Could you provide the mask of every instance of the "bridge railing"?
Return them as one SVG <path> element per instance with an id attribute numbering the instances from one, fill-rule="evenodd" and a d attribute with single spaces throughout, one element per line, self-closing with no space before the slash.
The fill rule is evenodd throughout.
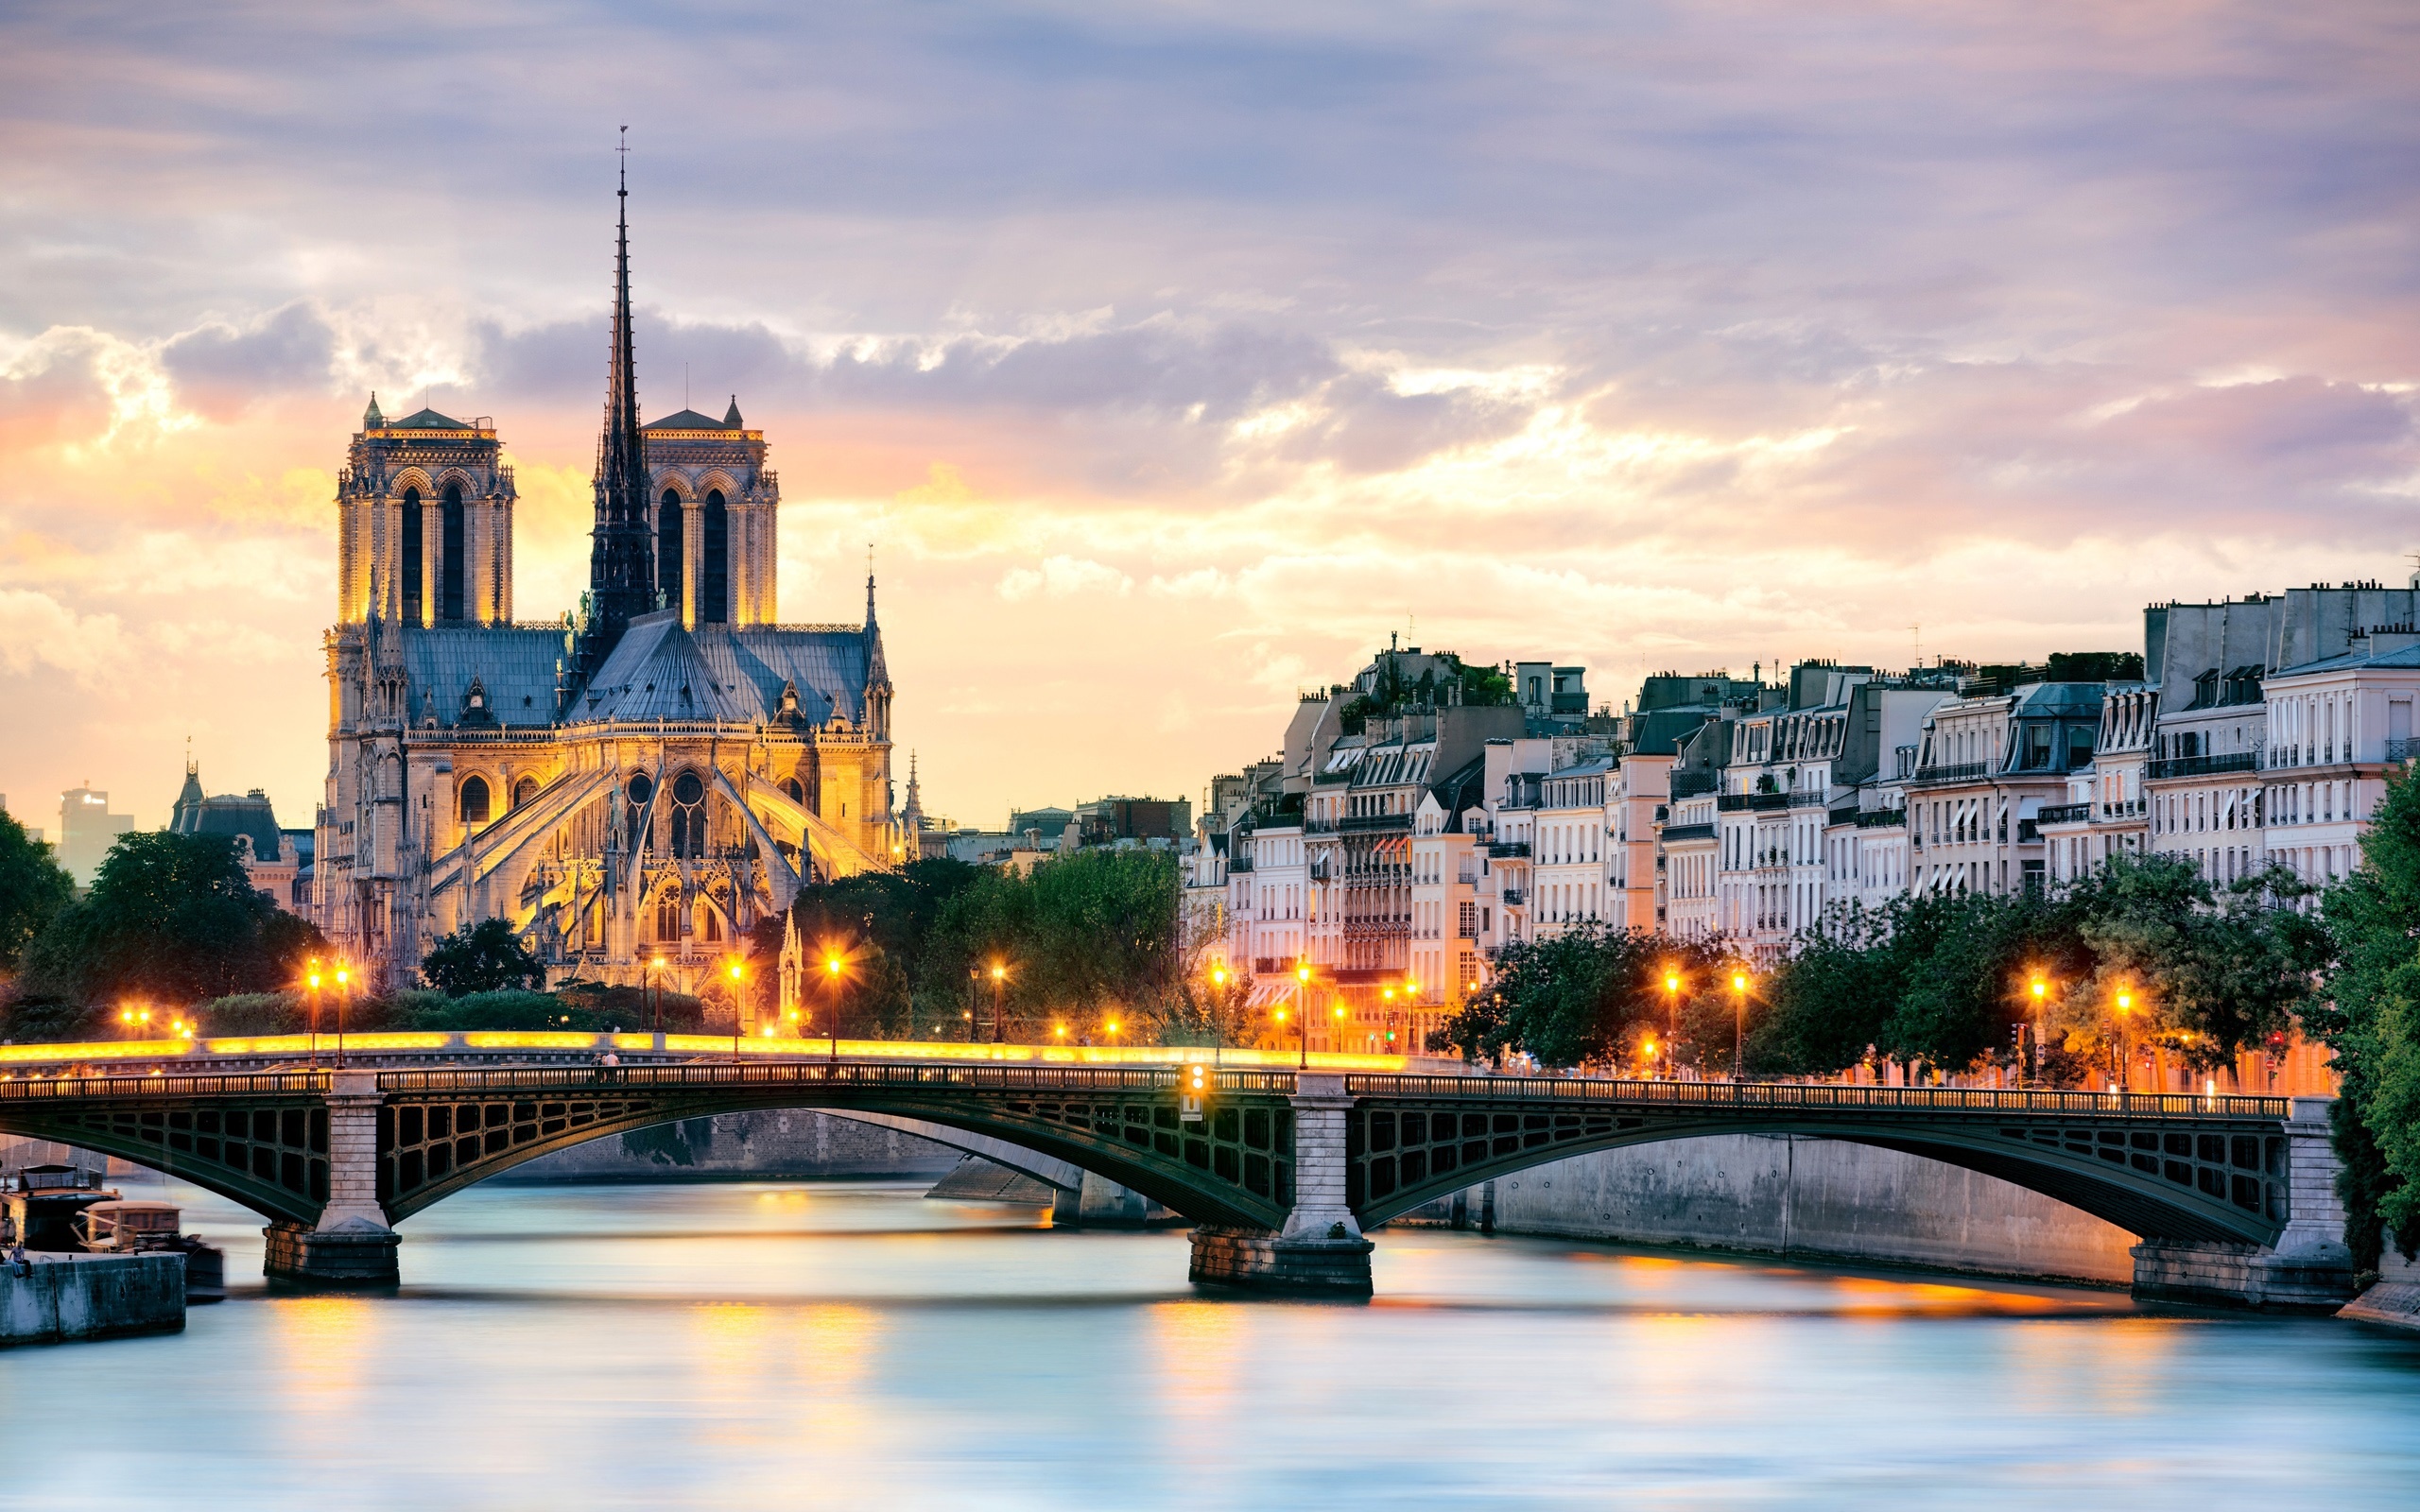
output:
<path id="1" fill-rule="evenodd" d="M 299 1072 L 204 1074 L 165 1074 L 37 1077 L 0 1079 L 0 1102 L 38 1102 L 104 1098 L 210 1097 L 325 1093 L 330 1088 L 329 1073 Z"/>
<path id="2" fill-rule="evenodd" d="M 446 1092 L 489 1093 L 509 1091 L 656 1091 L 758 1088 L 955 1089 L 995 1091 L 1151 1091 L 1174 1089 L 1180 1074 L 1176 1068 L 1122 1068 L 831 1061 L 719 1062 L 658 1065 L 508 1068 L 380 1072 L 377 1084 L 382 1092 Z M 1218 1084 L 1222 1091 L 1292 1093 L 1294 1073 L 1219 1072 Z"/>
<path id="3" fill-rule="evenodd" d="M 1356 1074 L 1344 1077 L 1349 1095 L 1504 1101 L 1645 1103 L 1686 1107 L 1792 1109 L 1957 1110 L 2082 1116 L 2288 1118 L 2291 1100 L 2285 1097 L 1941 1088 L 1900 1088 L 1829 1084 L 1701 1082 L 1579 1078 Z"/>

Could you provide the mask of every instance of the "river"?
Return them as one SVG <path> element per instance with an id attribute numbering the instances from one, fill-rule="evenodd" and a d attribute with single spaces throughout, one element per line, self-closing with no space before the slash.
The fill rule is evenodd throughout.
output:
<path id="1" fill-rule="evenodd" d="M 1031 1210 L 931 1202 L 902 1184 L 735 1184 L 636 1187 L 481 1186 L 406 1223 L 399 1297 L 285 1296 L 260 1288 L 257 1219 L 185 1186 L 188 1224 L 229 1247 L 233 1297 L 192 1312 L 183 1334 L 0 1353 L 0 1505 L 14 1507 L 606 1508 L 1858 1507 L 2398 1507 L 2420 1505 L 2420 1341 L 2351 1325 L 2146 1310 L 2113 1293 L 1694 1259 L 1566 1243 L 1414 1230 L 1381 1234 L 1371 1305 L 1245 1301 L 1192 1292 L 1182 1233 L 1044 1231 Z"/>

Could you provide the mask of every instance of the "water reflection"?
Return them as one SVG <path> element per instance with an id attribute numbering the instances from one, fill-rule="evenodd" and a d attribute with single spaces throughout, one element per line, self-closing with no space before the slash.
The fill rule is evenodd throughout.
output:
<path id="1" fill-rule="evenodd" d="M 1635 1253 L 1582 1245 L 1418 1231 L 1382 1233 L 1373 1305 L 1244 1302 L 1187 1288 L 1182 1234 L 1046 1231 L 1033 1210 L 929 1202 L 894 1185 L 475 1188 L 408 1223 L 399 1297 L 282 1297 L 251 1286 L 193 1315 L 185 1335 L 0 1354 L 0 1505 L 346 1507 L 996 1507 L 1944 1505 L 2407 1505 L 2420 1468 L 2420 1344 L 2332 1324 L 2152 1313 L 2110 1293 Z M 258 1221 L 184 1190 L 195 1224 L 230 1247 L 233 1279 L 258 1277 Z"/>

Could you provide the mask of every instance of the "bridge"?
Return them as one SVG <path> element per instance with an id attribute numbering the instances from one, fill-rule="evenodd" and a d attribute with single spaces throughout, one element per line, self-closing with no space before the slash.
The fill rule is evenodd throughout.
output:
<path id="1" fill-rule="evenodd" d="M 2065 1202 L 2138 1235 L 2136 1289 L 2149 1294 L 2282 1307 L 2330 1307 L 2350 1292 L 2324 1100 L 1277 1070 L 906 1059 L 869 1056 L 601 1063 L 432 1065 L 390 1054 L 383 1067 L 330 1071 L 254 1056 L 248 1067 L 0 1079 L 0 1129 L 116 1155 L 211 1189 L 268 1217 L 270 1276 L 302 1283 L 393 1283 L 399 1222 L 466 1187 L 550 1151 L 651 1125 L 732 1111 L 807 1108 L 958 1132 L 974 1147 L 1014 1148 L 1122 1183 L 1192 1220 L 1196 1280 L 1357 1296 L 1370 1292 L 1369 1229 L 1454 1192 L 1550 1160 L 1630 1144 L 1717 1134 L 1802 1134 L 1885 1147 L 1976 1170 Z"/>

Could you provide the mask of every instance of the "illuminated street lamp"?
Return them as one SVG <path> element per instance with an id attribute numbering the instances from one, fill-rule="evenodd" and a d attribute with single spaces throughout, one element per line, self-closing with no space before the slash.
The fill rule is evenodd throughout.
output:
<path id="1" fill-rule="evenodd" d="M 1744 1014 L 1749 982 L 1745 972 L 1735 972 L 1732 978 L 1732 985 L 1735 996 L 1735 1057 L 1732 1069 L 1732 1079 L 1737 1082 L 1744 1078 Z"/>
<path id="2" fill-rule="evenodd" d="M 841 1013 L 841 998 L 845 976 L 843 957 L 837 952 L 827 949 L 824 961 L 826 977 L 833 998 L 829 1029 L 830 1040 L 829 1060 L 837 1064 L 838 1030 Z"/>
<path id="3" fill-rule="evenodd" d="M 1004 963 L 994 958 L 990 967 L 989 973 L 993 986 L 994 1010 L 994 1044 L 1003 1043 L 1003 1009 L 1005 984 L 1009 970 Z"/>
<path id="4" fill-rule="evenodd" d="M 2121 1094 L 2131 1091 L 2131 1068 L 2127 1059 L 2126 1021 L 2133 1009 L 2134 1000 L 2130 988 L 2120 987 L 2116 995 L 2115 1010 L 2118 1022 L 2116 1051 L 2117 1064 L 2115 1068 Z"/>
<path id="5" fill-rule="evenodd" d="M 308 1018 L 308 1032 L 312 1069 L 317 1070 L 317 1042 L 320 1022 L 322 978 L 319 958 L 315 956 L 309 959 L 307 978 L 309 996 Z"/>
<path id="6" fill-rule="evenodd" d="M 1307 1022 L 1305 998 L 1308 985 L 1312 976 L 1312 970 L 1308 962 L 1299 962 L 1296 971 L 1296 1017 L 1298 1032 L 1298 1065 L 1301 1070 L 1307 1070 Z"/>
<path id="7" fill-rule="evenodd" d="M 1666 1038 L 1666 1070 L 1668 1078 L 1671 1071 L 1671 1047 L 1677 1040 L 1677 1003 L 1683 977 L 1675 971 L 1668 970 L 1663 980 L 1668 1001 L 1668 1030 Z"/>
<path id="8" fill-rule="evenodd" d="M 1223 1011 L 1230 974 L 1222 958 L 1213 963 L 1209 973 L 1213 990 L 1211 1005 L 1211 1024 L 1214 1041 L 1214 1064 L 1221 1062 L 1223 1044 Z"/>
<path id="9" fill-rule="evenodd" d="M 734 1047 L 735 1060 L 739 1057 L 744 1027 L 742 1016 L 743 1003 L 742 993 L 744 975 L 742 963 L 735 959 L 731 961 L 727 969 L 731 983 L 731 991 L 734 1015 Z"/>
<path id="10" fill-rule="evenodd" d="M 337 1019 L 337 1068 L 342 1070 L 346 1065 L 345 1033 L 351 988 L 350 984 L 351 973 L 347 965 L 339 960 L 335 972 L 335 980 L 339 993 Z"/>
<path id="11" fill-rule="evenodd" d="M 2037 1089 L 2041 1080 L 2043 1017 L 2048 985 L 2044 975 L 2038 971 L 2032 974 L 2029 987 L 2031 1005 L 2031 1028 L 2032 1047 L 2030 1060 L 2031 1081 Z"/>
<path id="12" fill-rule="evenodd" d="M 650 1001 L 650 1025 L 652 1033 L 662 1034 L 661 1017 L 662 976 L 666 964 L 663 955 L 658 954 L 652 957 L 649 965 Z"/>

